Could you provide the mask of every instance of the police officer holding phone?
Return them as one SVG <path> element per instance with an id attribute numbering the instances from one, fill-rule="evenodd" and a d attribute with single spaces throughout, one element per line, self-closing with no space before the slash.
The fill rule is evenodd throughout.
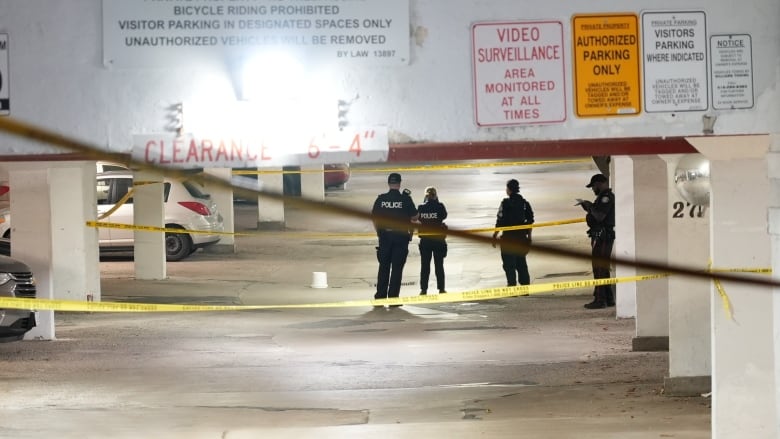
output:
<path id="1" fill-rule="evenodd" d="M 596 196 L 594 202 L 578 199 L 575 205 L 579 205 L 586 213 L 586 222 L 588 226 L 588 235 L 591 239 L 592 255 L 592 267 L 594 279 L 606 279 L 610 277 L 610 262 L 615 236 L 615 195 L 609 186 L 608 178 L 602 174 L 594 174 L 586 187 L 591 188 Z M 595 286 L 593 301 L 583 306 L 588 309 L 597 309 L 615 306 L 615 302 L 612 284 Z"/>
<path id="2" fill-rule="evenodd" d="M 408 191 L 400 192 L 401 175 L 397 173 L 391 173 L 388 177 L 388 192 L 379 195 L 375 201 L 372 210 L 373 223 L 378 237 L 377 257 L 379 264 L 377 279 L 377 290 L 374 298 L 379 299 L 399 297 L 403 270 L 407 257 L 412 228 L 411 221 L 417 221 L 418 213 L 414 203 Z"/>

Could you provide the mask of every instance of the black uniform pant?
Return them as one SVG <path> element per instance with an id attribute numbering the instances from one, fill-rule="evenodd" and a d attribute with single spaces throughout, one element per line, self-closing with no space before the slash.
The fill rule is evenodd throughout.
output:
<path id="1" fill-rule="evenodd" d="M 592 265 L 594 279 L 605 279 L 610 278 L 610 262 L 608 261 L 611 256 L 614 240 L 609 238 L 592 238 L 591 241 L 593 262 Z M 614 303 L 613 284 L 594 287 L 594 301 L 610 304 Z M 598 259 L 604 259 L 600 262 Z"/>
<path id="2" fill-rule="evenodd" d="M 524 239 L 503 234 L 501 240 L 501 251 L 502 267 L 505 273 L 507 282 L 507 286 L 515 286 L 519 283 L 521 285 L 530 285 L 530 275 L 528 269 L 525 252 L 521 251 L 517 248 L 518 243 L 525 243 Z"/>
<path id="3" fill-rule="evenodd" d="M 430 274 L 430 263 L 432 258 L 434 262 L 434 267 L 437 284 L 437 288 L 440 292 L 445 290 L 445 275 L 443 262 L 447 252 L 447 243 L 442 239 L 438 239 L 420 238 L 419 247 L 421 259 L 420 286 L 422 292 L 427 292 Z"/>
<path id="4" fill-rule="evenodd" d="M 379 244 L 377 257 L 379 264 L 377 280 L 377 290 L 375 295 L 375 299 L 379 299 L 399 297 L 403 270 L 407 258 L 408 252 L 409 235 L 405 234 L 390 232 L 381 232 L 379 235 Z"/>

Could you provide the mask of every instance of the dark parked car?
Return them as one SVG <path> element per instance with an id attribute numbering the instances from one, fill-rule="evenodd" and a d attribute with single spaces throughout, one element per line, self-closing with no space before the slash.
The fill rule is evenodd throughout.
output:
<path id="1" fill-rule="evenodd" d="M 0 297 L 36 298 L 36 287 L 34 277 L 30 268 L 22 262 L 5 255 L 10 254 L 10 240 L 3 238 L 0 242 L 0 252 L 4 255 L 0 255 Z M 0 309 L 0 342 L 16 341 L 22 339 L 26 333 L 36 325 L 35 314 L 33 310 L 15 309 Z"/>

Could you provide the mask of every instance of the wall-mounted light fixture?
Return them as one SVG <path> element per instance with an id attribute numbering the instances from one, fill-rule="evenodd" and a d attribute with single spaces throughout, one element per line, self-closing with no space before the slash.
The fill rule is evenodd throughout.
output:
<path id="1" fill-rule="evenodd" d="M 179 136 L 181 135 L 184 129 L 184 124 L 183 103 L 180 102 L 167 107 L 166 124 L 166 130 L 175 132 Z"/>
<path id="2" fill-rule="evenodd" d="M 358 99 L 359 95 L 357 95 L 349 100 L 340 99 L 337 101 L 338 121 L 338 127 L 340 131 L 350 124 L 349 123 L 347 116 L 351 106 L 354 101 Z"/>

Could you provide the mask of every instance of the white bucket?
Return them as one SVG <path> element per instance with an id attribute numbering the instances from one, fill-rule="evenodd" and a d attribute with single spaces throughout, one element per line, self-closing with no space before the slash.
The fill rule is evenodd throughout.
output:
<path id="1" fill-rule="evenodd" d="M 311 288 L 328 288 L 327 279 L 327 272 L 313 272 L 312 275 L 313 275 L 312 280 Z"/>

